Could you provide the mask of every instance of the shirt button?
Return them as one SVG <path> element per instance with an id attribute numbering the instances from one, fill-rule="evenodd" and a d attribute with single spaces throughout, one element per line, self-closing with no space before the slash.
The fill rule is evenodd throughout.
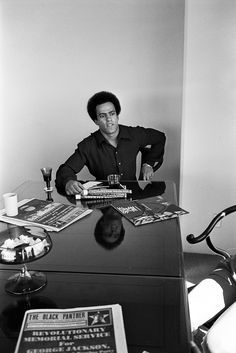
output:
<path id="1" fill-rule="evenodd" d="M 119 174 L 122 176 L 123 176 L 123 173 Z"/>
<path id="2" fill-rule="evenodd" d="M 121 162 L 117 163 L 120 165 L 121 165 Z"/>

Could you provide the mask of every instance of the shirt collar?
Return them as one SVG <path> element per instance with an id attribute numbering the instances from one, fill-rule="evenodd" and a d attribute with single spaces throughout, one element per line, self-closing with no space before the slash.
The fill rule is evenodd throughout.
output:
<path id="1" fill-rule="evenodd" d="M 121 125 L 119 123 L 119 128 L 118 141 L 122 139 L 127 139 L 131 140 L 132 139 L 129 133 L 128 128 L 127 126 Z M 98 130 L 93 133 L 93 134 L 98 144 L 101 145 L 102 143 L 106 143 L 107 141 L 100 131 L 101 130 Z"/>

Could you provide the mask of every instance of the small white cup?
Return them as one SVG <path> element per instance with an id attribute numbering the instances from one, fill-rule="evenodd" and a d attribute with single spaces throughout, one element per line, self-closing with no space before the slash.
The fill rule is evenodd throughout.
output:
<path id="1" fill-rule="evenodd" d="M 16 216 L 18 213 L 17 195 L 16 193 L 15 193 L 7 193 L 3 195 L 4 205 L 5 211 L 8 217 L 9 216 Z"/>

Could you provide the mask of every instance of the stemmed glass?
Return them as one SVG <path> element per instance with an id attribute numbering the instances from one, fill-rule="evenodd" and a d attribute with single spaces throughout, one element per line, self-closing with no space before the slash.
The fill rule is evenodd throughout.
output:
<path id="1" fill-rule="evenodd" d="M 43 178 L 46 183 L 46 186 L 47 190 L 50 190 L 50 185 L 52 174 L 52 168 L 50 167 L 43 167 L 45 168 L 41 168 L 41 173 L 42 171 Z"/>
<path id="2" fill-rule="evenodd" d="M 50 185 L 51 180 L 52 176 L 52 168 L 50 167 L 43 167 L 45 168 L 41 168 L 41 173 L 42 171 L 43 178 L 46 183 L 46 188 L 44 188 L 45 191 L 47 195 L 47 201 L 53 202 L 52 193 L 53 189 Z"/>
<path id="3" fill-rule="evenodd" d="M 52 242 L 48 233 L 44 228 L 36 226 L 18 226 L 8 225 L 8 228 L 0 233 L 0 263 L 10 265 L 22 264 L 23 266 L 20 271 L 20 272 L 8 278 L 5 288 L 7 292 L 18 295 L 31 293 L 37 291 L 46 285 L 47 281 L 44 273 L 36 271 L 28 271 L 26 263 L 34 261 L 46 255 L 52 247 Z"/>

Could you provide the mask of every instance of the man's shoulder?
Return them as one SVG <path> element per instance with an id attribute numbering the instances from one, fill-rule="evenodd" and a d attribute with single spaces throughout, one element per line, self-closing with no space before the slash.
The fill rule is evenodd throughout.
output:
<path id="1" fill-rule="evenodd" d="M 89 145 L 92 145 L 98 143 L 103 137 L 101 133 L 100 134 L 100 130 L 95 130 L 97 131 L 93 132 L 78 143 L 78 146 L 87 145 L 85 146 Z"/>
<path id="2" fill-rule="evenodd" d="M 148 130 L 149 128 L 142 126 L 138 125 L 134 126 L 125 125 L 119 124 L 119 127 L 124 130 L 130 131 L 143 130 Z"/>
<path id="3" fill-rule="evenodd" d="M 120 131 L 130 133 L 132 133 L 136 131 L 141 129 L 141 130 L 146 128 L 139 126 L 129 126 L 127 125 L 119 124 Z"/>
<path id="4" fill-rule="evenodd" d="M 128 130 L 132 130 L 137 128 L 138 127 L 140 126 L 131 126 L 127 125 L 119 124 L 119 126 L 121 129 Z"/>
<path id="5" fill-rule="evenodd" d="M 121 125 L 120 123 L 119 128 L 120 126 L 120 131 L 125 134 L 126 132 L 126 134 L 130 134 L 132 136 L 134 134 L 136 134 L 140 132 L 140 133 L 150 130 L 150 129 L 139 125 L 135 126 Z"/>
<path id="6" fill-rule="evenodd" d="M 147 127 L 139 126 L 141 125 L 133 126 L 120 125 L 120 137 L 126 137 L 132 139 L 146 138 L 151 136 L 155 136 L 155 138 L 161 140 L 165 141 L 165 133 L 156 129 Z"/>

